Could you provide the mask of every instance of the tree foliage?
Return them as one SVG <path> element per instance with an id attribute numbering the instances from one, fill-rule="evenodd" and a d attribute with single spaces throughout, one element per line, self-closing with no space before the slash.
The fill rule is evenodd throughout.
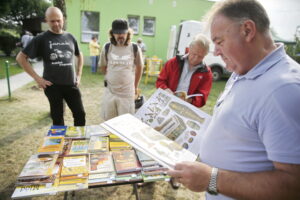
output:
<path id="1" fill-rule="evenodd" d="M 0 18 L 5 19 L 3 20 L 13 21 L 19 24 L 21 24 L 24 19 L 28 19 L 38 17 L 43 17 L 46 9 L 51 5 L 50 3 L 44 0 L 1 0 L 2 2 L 0 8 Z"/>

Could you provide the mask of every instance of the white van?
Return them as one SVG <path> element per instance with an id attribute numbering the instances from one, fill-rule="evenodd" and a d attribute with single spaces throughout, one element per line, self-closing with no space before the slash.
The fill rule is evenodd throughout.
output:
<path id="1" fill-rule="evenodd" d="M 183 21 L 179 26 L 178 35 L 176 32 L 176 26 L 172 26 L 171 28 L 169 42 L 167 58 L 168 60 L 176 55 L 184 55 L 188 47 L 194 36 L 198 34 L 198 33 L 202 33 L 206 35 L 210 38 L 204 31 L 205 25 L 205 23 L 197 21 L 191 20 L 187 21 Z M 222 76 L 229 76 L 230 72 L 226 70 L 224 61 L 219 57 L 221 56 L 214 56 L 213 53 L 214 49 L 214 45 L 211 41 L 210 45 L 210 49 L 208 55 L 204 58 L 204 62 L 209 66 L 210 66 L 213 73 L 213 80 L 215 81 L 220 80 Z"/>

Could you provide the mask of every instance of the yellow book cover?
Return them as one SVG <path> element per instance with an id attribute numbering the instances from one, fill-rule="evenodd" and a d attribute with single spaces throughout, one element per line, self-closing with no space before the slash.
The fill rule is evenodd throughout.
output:
<path id="1" fill-rule="evenodd" d="M 68 138 L 85 138 L 85 127 L 83 126 L 68 126 L 67 129 L 65 137 Z"/>
<path id="2" fill-rule="evenodd" d="M 38 154 L 58 154 L 62 153 L 63 148 L 64 144 L 64 137 L 58 136 L 60 137 L 45 137 L 43 143 L 38 150 Z"/>
<path id="3" fill-rule="evenodd" d="M 102 152 L 109 151 L 109 142 L 108 137 L 98 136 L 91 136 L 89 143 L 89 146 L 88 151 L 91 152 Z"/>
<path id="4" fill-rule="evenodd" d="M 87 178 L 79 178 L 75 179 L 65 180 L 60 180 L 59 185 L 73 184 L 84 183 L 86 182 Z"/>
<path id="5" fill-rule="evenodd" d="M 89 141 L 87 140 L 76 140 L 72 141 L 72 142 L 70 150 L 69 155 L 78 155 L 87 154 L 88 152 L 88 147 Z"/>
<path id="6" fill-rule="evenodd" d="M 61 172 L 61 176 L 73 176 L 75 175 L 88 173 L 88 166 L 87 157 L 85 156 L 73 156 L 69 157 L 64 157 L 63 162 L 63 164 Z"/>
<path id="7" fill-rule="evenodd" d="M 53 170 L 58 156 L 56 155 L 45 155 L 41 156 L 37 155 L 32 155 L 25 165 L 23 169 L 18 178 L 18 180 L 30 179 L 35 178 L 43 178 L 50 177 L 52 174 L 53 176 Z"/>

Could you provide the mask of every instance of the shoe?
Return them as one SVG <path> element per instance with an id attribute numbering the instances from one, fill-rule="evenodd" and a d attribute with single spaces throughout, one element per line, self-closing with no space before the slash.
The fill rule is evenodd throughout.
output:
<path id="1" fill-rule="evenodd" d="M 170 180 L 170 183 L 173 189 L 177 189 L 182 185 L 178 182 L 176 182 L 172 177 Z"/>

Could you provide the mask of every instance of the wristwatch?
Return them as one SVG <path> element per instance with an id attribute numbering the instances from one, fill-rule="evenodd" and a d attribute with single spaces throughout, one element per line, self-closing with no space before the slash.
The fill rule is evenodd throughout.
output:
<path id="1" fill-rule="evenodd" d="M 218 194 L 217 187 L 217 182 L 218 168 L 213 167 L 211 173 L 211 175 L 209 183 L 207 190 L 208 193 L 212 195 L 216 195 Z"/>

